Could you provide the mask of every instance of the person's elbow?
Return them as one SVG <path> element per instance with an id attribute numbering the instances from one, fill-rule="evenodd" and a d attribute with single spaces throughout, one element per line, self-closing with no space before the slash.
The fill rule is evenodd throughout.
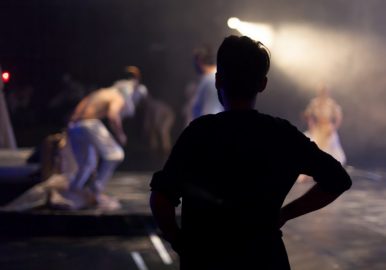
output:
<path id="1" fill-rule="evenodd" d="M 334 194 L 338 196 L 350 189 L 352 185 L 352 181 L 350 177 L 346 174 L 338 176 L 329 178 L 334 180 L 330 181 L 317 181 L 321 189 L 329 193 Z"/>
<path id="2" fill-rule="evenodd" d="M 332 189 L 334 191 L 339 194 L 341 194 L 345 192 L 350 189 L 352 185 L 352 181 L 350 177 L 347 175 L 348 176 L 341 177 L 337 182 Z"/>
<path id="3" fill-rule="evenodd" d="M 350 176 L 349 175 L 346 170 L 342 169 L 342 171 L 340 177 L 339 177 L 341 181 L 340 182 L 341 187 L 342 191 L 343 192 L 344 192 L 350 189 L 352 185 L 352 180 Z"/>
<path id="4" fill-rule="evenodd" d="M 341 189 L 342 187 L 342 192 L 344 192 L 348 190 L 352 187 L 352 181 L 350 177 L 346 177 L 342 182 Z"/>

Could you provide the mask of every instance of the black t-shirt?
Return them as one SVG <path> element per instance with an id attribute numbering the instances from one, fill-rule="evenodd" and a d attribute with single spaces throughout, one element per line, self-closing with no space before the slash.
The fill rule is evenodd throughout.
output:
<path id="1" fill-rule="evenodd" d="M 260 254 L 260 259 L 269 256 L 263 252 L 279 247 L 270 247 L 272 239 L 281 238 L 277 226 L 280 209 L 286 196 L 295 182 L 299 174 L 311 175 L 327 191 L 343 191 L 352 183 L 349 177 L 339 162 L 321 150 L 312 142 L 286 120 L 259 113 L 255 109 L 245 111 L 227 111 L 213 115 L 203 116 L 193 121 L 183 132 L 176 143 L 163 169 L 155 173 L 151 182 L 151 190 L 163 192 L 176 207 L 182 201 L 182 210 L 181 225 L 186 258 L 198 251 L 197 256 L 191 257 L 195 262 L 209 253 L 211 258 L 218 256 L 235 256 L 235 252 L 228 254 L 229 249 L 236 249 L 241 254 Z"/>

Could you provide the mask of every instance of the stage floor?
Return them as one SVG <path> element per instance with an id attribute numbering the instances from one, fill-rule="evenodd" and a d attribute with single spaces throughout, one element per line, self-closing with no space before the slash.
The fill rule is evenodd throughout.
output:
<path id="1" fill-rule="evenodd" d="M 80 211 L 70 215 L 87 216 L 116 216 L 126 219 L 141 217 L 142 222 L 135 223 L 140 229 L 132 227 L 128 221 L 128 233 L 124 235 L 64 236 L 36 236 L 32 237 L 0 236 L 0 270 L 37 269 L 74 270 L 91 268 L 95 270 L 104 269 L 137 269 L 141 270 L 164 269 L 178 269 L 178 258 L 160 238 L 151 218 L 148 206 L 148 188 L 150 173 L 117 173 L 108 186 L 108 192 L 123 201 L 124 210 L 113 213 L 103 213 L 95 211 Z M 382 172 L 371 172 L 348 168 L 354 182 L 352 189 L 331 205 L 319 211 L 289 222 L 283 227 L 284 238 L 293 270 L 362 270 L 386 270 L 386 174 Z M 294 198 L 309 188 L 313 183 L 303 183 L 295 185 L 288 198 Z M 45 211 L 43 215 L 62 215 L 59 213 Z M 24 224 L 27 228 L 30 224 Z"/>

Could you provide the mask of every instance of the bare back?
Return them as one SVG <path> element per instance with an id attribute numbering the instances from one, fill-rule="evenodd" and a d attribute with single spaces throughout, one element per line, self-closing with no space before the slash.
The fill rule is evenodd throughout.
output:
<path id="1" fill-rule="evenodd" d="M 106 118 L 109 110 L 110 106 L 115 103 L 124 103 L 124 99 L 120 93 L 114 88 L 102 88 L 90 94 L 81 100 L 79 104 L 77 105 L 71 118 L 71 121 L 78 121 L 84 119 L 99 119 Z"/>

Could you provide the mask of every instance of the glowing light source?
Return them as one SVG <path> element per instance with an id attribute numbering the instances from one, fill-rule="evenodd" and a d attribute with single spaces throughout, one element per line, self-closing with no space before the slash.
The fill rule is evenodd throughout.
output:
<path id="1" fill-rule="evenodd" d="M 242 21 L 236 17 L 232 17 L 228 19 L 227 23 L 229 28 L 234 29 L 235 29 L 243 35 L 245 35 L 255 40 L 260 41 L 269 48 L 273 43 L 274 35 L 274 33 L 273 29 L 271 25 L 260 23 L 255 23 Z"/>
<path id="2" fill-rule="evenodd" d="M 8 72 L 3 72 L 2 75 L 2 79 L 4 83 L 7 83 L 10 79 L 10 73 Z"/>
<path id="3" fill-rule="evenodd" d="M 228 19 L 227 23 L 229 28 L 233 29 L 237 29 L 238 28 L 240 24 L 240 20 L 239 19 L 235 17 L 232 17 Z"/>

